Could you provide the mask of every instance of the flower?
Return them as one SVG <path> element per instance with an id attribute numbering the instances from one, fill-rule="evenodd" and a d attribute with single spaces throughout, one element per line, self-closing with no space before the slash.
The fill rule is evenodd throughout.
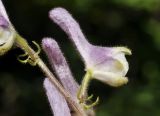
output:
<path id="1" fill-rule="evenodd" d="M 79 102 L 77 98 L 77 94 L 79 87 L 78 83 L 77 83 L 72 74 L 69 66 L 58 44 L 55 40 L 51 38 L 45 37 L 42 41 L 42 47 L 48 58 L 50 64 L 55 73 L 56 73 L 57 77 L 67 91 L 71 94 L 73 100 L 74 99 L 77 103 Z M 46 78 L 44 82 L 44 85 L 49 102 L 52 109 L 52 111 L 55 116 L 59 116 L 60 115 L 65 114 L 65 116 L 76 115 L 76 113 L 74 109 L 73 109 L 69 103 L 68 105 L 65 99 L 60 93 L 56 87 L 55 89 L 55 86 Z M 90 109 L 86 111 L 87 115 L 91 115 L 93 116 L 94 112 L 93 109 Z M 69 108 L 71 112 L 68 112 L 68 110 Z M 59 108 L 60 107 L 62 108 Z"/>
<path id="2" fill-rule="evenodd" d="M 89 56 L 86 57 L 86 70 L 90 70 L 91 71 L 91 75 L 92 77 L 101 81 L 108 84 L 108 85 L 116 87 L 120 86 L 127 83 L 128 82 L 128 78 L 124 76 L 127 74 L 129 68 L 128 63 L 125 57 L 125 54 L 131 55 L 131 51 L 127 48 L 123 47 L 106 47 L 92 46 L 90 49 Z"/>
<path id="3" fill-rule="evenodd" d="M 15 38 L 15 32 L 9 20 L 6 12 L 1 0 L 0 1 L 0 55 L 2 55 L 6 53 L 12 46 L 14 42 Z"/>
<path id="4" fill-rule="evenodd" d="M 128 71 L 129 68 L 128 63 L 125 57 L 125 55 L 131 55 L 131 51 L 128 48 L 124 47 L 106 47 L 96 46 L 89 43 L 86 39 L 81 30 L 79 25 L 65 9 L 61 8 L 54 8 L 54 9 L 50 11 L 49 15 L 52 21 L 59 25 L 64 32 L 68 35 L 70 39 L 75 45 L 78 51 L 83 59 L 85 64 L 85 68 L 87 72 L 90 72 L 90 76 L 95 79 L 99 80 L 111 86 L 117 87 L 127 83 L 128 82 L 128 78 L 126 77 L 125 76 Z"/>
<path id="5" fill-rule="evenodd" d="M 42 43 L 43 49 L 48 57 L 49 60 L 51 65 L 57 76 L 66 90 L 70 91 L 69 92 L 76 101 L 77 99 L 76 100 L 77 95 L 77 91 L 79 87 L 78 83 L 75 81 L 68 64 L 65 57 L 64 56 L 58 44 L 54 39 L 45 37 L 44 39 L 43 37 Z"/>

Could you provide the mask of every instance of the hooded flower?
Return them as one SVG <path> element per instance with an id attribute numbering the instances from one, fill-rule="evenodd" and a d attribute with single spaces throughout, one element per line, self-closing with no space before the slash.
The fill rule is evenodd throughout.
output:
<path id="1" fill-rule="evenodd" d="M 70 39 L 75 45 L 77 49 L 84 61 L 86 70 L 90 72 L 92 78 L 97 79 L 105 83 L 115 87 L 125 84 L 128 82 L 128 78 L 126 77 L 125 76 L 129 69 L 127 59 L 126 61 L 125 55 L 131 55 L 131 51 L 128 48 L 124 47 L 106 47 L 96 46 L 89 43 L 86 39 L 81 30 L 79 25 L 65 9 L 61 8 L 56 8 L 52 10 L 51 10 L 49 15 L 50 15 L 51 20 L 52 20 L 62 28 L 62 30 L 66 32 Z"/>
<path id="2" fill-rule="evenodd" d="M 0 55 L 2 55 L 8 51 L 12 46 L 14 42 L 15 36 L 15 35 L 11 28 L 9 26 L 9 22 L 8 24 L 7 20 L 5 20 L 3 16 L 0 16 Z"/>
<path id="3" fill-rule="evenodd" d="M 87 66 L 86 69 L 91 71 L 92 77 L 110 85 L 116 87 L 127 83 L 128 82 L 128 78 L 124 76 L 127 74 L 129 67 L 128 68 L 128 63 L 125 57 L 125 53 L 126 54 L 130 55 L 131 53 L 132 52 L 128 49 L 124 47 L 104 47 L 92 46 L 86 61 L 87 64 L 85 65 Z"/>
<path id="4" fill-rule="evenodd" d="M 2 55 L 8 51 L 12 46 L 14 42 L 15 36 L 15 32 L 9 20 L 6 12 L 1 0 L 0 1 L 0 55 Z"/>

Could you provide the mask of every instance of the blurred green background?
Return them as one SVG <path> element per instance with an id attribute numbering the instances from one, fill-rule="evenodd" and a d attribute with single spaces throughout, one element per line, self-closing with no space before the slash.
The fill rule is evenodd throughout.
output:
<path id="1" fill-rule="evenodd" d="M 82 29 L 89 41 L 96 45 L 109 46 L 127 46 L 132 49 L 133 55 L 127 57 L 130 65 L 130 69 L 127 75 L 129 78 L 129 83 L 125 86 L 118 88 L 114 88 L 97 81 L 92 81 L 89 89 L 89 93 L 92 93 L 96 96 L 100 96 L 100 104 L 95 108 L 98 116 L 160 116 L 160 41 L 160 0 L 3 0 L 10 18 L 15 27 L 21 35 L 25 37 L 32 46 L 31 40 L 35 40 L 40 44 L 43 37 L 51 37 L 55 38 L 61 47 L 69 63 L 75 77 L 78 82 L 80 82 L 84 74 L 84 66 L 79 56 L 63 31 L 56 25 L 52 23 L 48 17 L 48 11 L 52 8 L 59 6 L 64 7 L 72 13 L 74 17 L 80 24 Z M 6 55 L 0 57 L 0 116 L 52 116 L 49 106 L 43 87 L 43 75 L 37 67 L 33 67 L 29 65 L 23 65 L 17 61 L 17 55 L 24 53 L 18 49 L 13 49 Z M 42 51 L 41 55 L 44 60 L 48 64 L 45 54 Z"/>

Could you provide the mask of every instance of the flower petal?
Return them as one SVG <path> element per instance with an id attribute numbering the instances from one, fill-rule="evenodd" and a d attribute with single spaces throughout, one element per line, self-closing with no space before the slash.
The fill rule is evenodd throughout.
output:
<path id="1" fill-rule="evenodd" d="M 126 47 L 114 47 L 115 51 L 118 52 L 122 52 L 126 54 L 127 55 L 132 55 L 132 53 L 130 49 Z"/>
<path id="2" fill-rule="evenodd" d="M 118 87 L 127 83 L 128 82 L 128 78 L 126 77 L 120 76 L 114 73 L 110 72 L 104 72 L 98 71 L 94 71 L 93 74 L 93 78 L 94 78 L 109 85 L 114 87 Z"/>
<path id="3" fill-rule="evenodd" d="M 75 80 L 72 74 L 68 64 L 64 56 L 57 43 L 54 39 L 50 38 L 44 38 L 42 41 L 42 45 L 44 50 L 48 57 L 52 67 L 60 80 L 62 83 L 65 89 L 68 90 L 75 100 L 77 100 L 77 93 L 79 86 L 77 82 Z"/>
<path id="4" fill-rule="evenodd" d="M 0 16 L 0 55 L 2 55 L 6 53 L 12 46 L 14 42 L 15 38 L 15 32 L 9 25 L 9 24 L 6 19 L 2 16 Z"/>
<path id="5" fill-rule="evenodd" d="M 49 103 L 51 107 L 52 112 L 54 115 L 55 116 L 71 116 L 70 111 L 70 110 L 67 103 L 65 99 L 60 93 L 57 89 L 50 81 L 48 78 L 45 78 L 44 83 L 43 81 L 44 89 L 45 87 L 47 98 L 48 96 Z"/>
<path id="6" fill-rule="evenodd" d="M 15 32 L 13 27 L 9 20 L 9 19 L 4 6 L 1 0 L 0 1 L 0 55 L 2 55 L 6 53 L 12 46 L 14 42 L 15 38 Z"/>
<path id="7" fill-rule="evenodd" d="M 85 61 L 86 57 L 88 57 L 88 54 L 90 45 L 86 39 L 80 28 L 79 24 L 78 23 L 71 15 L 66 9 L 58 7 L 59 8 L 55 8 L 50 11 L 49 14 L 50 19 L 59 26 L 60 26 L 60 27 L 69 37 L 69 39 L 73 42 L 77 49 L 84 61 Z"/>
<path id="8" fill-rule="evenodd" d="M 4 6 L 2 2 L 2 0 L 0 0 L 0 16 L 2 16 L 9 22 L 10 22 L 7 14 Z"/>

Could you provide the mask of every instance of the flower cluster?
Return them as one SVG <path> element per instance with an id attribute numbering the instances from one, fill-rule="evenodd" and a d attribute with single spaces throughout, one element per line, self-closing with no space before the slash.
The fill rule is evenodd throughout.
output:
<path id="1" fill-rule="evenodd" d="M 75 46 L 77 50 L 82 58 L 84 62 L 85 68 L 86 73 L 80 86 L 75 80 L 73 76 L 67 63 L 65 58 L 62 53 L 56 41 L 51 38 L 44 38 L 42 41 L 42 47 L 47 55 L 51 65 L 56 74 L 60 81 L 63 87 L 55 80 L 53 75 L 46 66 L 41 60 L 38 55 L 39 52 L 35 53 L 30 47 L 26 41 L 21 37 L 18 34 L 13 27 L 8 17 L 4 7 L 1 0 L 0 1 L 0 55 L 4 54 L 11 49 L 15 42 L 21 48 L 25 51 L 25 55 L 21 56 L 28 56 L 28 59 L 24 61 L 33 64 L 38 64 L 41 69 L 45 72 L 47 76 L 51 76 L 50 81 L 47 77 L 44 82 L 44 86 L 54 115 L 57 116 L 61 115 L 72 116 L 71 111 L 76 109 L 72 109 L 73 105 L 68 103 L 67 98 L 70 94 L 74 102 L 78 104 L 76 107 L 79 105 L 83 107 L 89 109 L 83 114 L 83 108 L 81 109 L 83 115 L 91 115 L 95 115 L 91 107 L 97 104 L 98 100 L 92 104 L 89 105 L 87 101 L 93 97 L 88 97 L 87 90 L 90 80 L 96 79 L 107 84 L 111 86 L 116 87 L 126 84 L 128 82 L 128 78 L 126 76 L 129 68 L 128 63 L 124 55 L 131 55 L 130 49 L 123 47 L 105 47 L 93 45 L 88 42 L 81 30 L 80 26 L 67 10 L 63 8 L 55 8 L 50 11 L 49 14 L 50 19 L 55 23 L 67 34 L 69 38 Z M 50 82 L 51 79 L 53 83 Z M 66 95 L 65 93 L 66 90 Z"/>

